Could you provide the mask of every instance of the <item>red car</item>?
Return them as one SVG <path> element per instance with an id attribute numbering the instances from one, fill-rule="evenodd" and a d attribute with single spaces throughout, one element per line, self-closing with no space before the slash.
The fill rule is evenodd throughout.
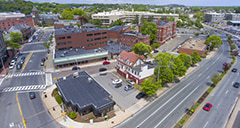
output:
<path id="1" fill-rule="evenodd" d="M 110 64 L 110 62 L 106 61 L 104 61 L 103 64 L 104 65 Z"/>
<path id="2" fill-rule="evenodd" d="M 210 111 L 211 107 L 212 109 L 212 104 L 210 103 L 206 103 L 206 105 L 202 108 L 205 109 L 203 110 Z"/>

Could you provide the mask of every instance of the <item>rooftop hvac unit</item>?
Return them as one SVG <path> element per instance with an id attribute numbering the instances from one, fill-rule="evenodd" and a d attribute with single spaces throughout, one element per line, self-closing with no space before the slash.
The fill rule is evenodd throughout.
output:
<path id="1" fill-rule="evenodd" d="M 78 72 L 74 72 L 73 74 L 73 78 L 79 78 Z"/>
<path id="2" fill-rule="evenodd" d="M 66 80 L 66 77 L 63 77 L 63 80 Z"/>
<path id="3" fill-rule="evenodd" d="M 89 84 L 90 83 L 92 82 L 92 78 L 89 77 L 88 80 Z"/>

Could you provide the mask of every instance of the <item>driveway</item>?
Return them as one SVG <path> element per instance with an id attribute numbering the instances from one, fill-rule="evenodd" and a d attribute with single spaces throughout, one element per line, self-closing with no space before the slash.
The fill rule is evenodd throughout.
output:
<path id="1" fill-rule="evenodd" d="M 134 89 L 127 91 L 124 90 L 124 87 L 129 84 L 123 80 L 122 85 L 121 87 L 117 88 L 114 87 L 116 86 L 112 84 L 112 82 L 113 80 L 121 78 L 117 73 L 117 72 L 113 71 L 115 72 L 110 72 L 105 75 L 100 75 L 98 74 L 94 76 L 95 80 L 96 80 L 101 84 L 103 88 L 109 92 L 113 97 L 113 99 L 120 108 L 120 109 L 124 110 L 128 108 L 134 104 L 138 101 L 135 97 L 139 92 L 138 90 Z"/>

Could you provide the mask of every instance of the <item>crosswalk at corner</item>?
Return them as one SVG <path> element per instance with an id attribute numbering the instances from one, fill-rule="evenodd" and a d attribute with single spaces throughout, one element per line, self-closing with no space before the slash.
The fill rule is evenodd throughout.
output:
<path id="1" fill-rule="evenodd" d="M 9 128 L 24 128 L 24 126 L 23 122 L 18 122 L 16 123 L 13 122 L 9 123 Z"/>
<path id="2" fill-rule="evenodd" d="M 26 86 L 22 86 L 8 87 L 4 88 L 2 92 L 9 92 L 24 91 L 31 91 L 38 90 L 42 90 L 46 89 L 47 85 L 30 85 Z"/>
<path id="3" fill-rule="evenodd" d="M 19 77 L 28 76 L 41 75 L 45 74 L 45 72 L 26 72 L 28 73 L 24 73 L 10 74 L 6 75 L 5 79 L 6 78 Z"/>

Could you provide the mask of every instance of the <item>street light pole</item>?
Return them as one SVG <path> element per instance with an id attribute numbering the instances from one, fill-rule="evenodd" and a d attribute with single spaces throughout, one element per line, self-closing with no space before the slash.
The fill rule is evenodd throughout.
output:
<path id="1" fill-rule="evenodd" d="M 5 55 L 1 57 L 1 62 L 4 69 L 4 74 L 6 75 L 5 67 L 3 62 L 2 58 L 8 56 L 6 55 Z"/>

